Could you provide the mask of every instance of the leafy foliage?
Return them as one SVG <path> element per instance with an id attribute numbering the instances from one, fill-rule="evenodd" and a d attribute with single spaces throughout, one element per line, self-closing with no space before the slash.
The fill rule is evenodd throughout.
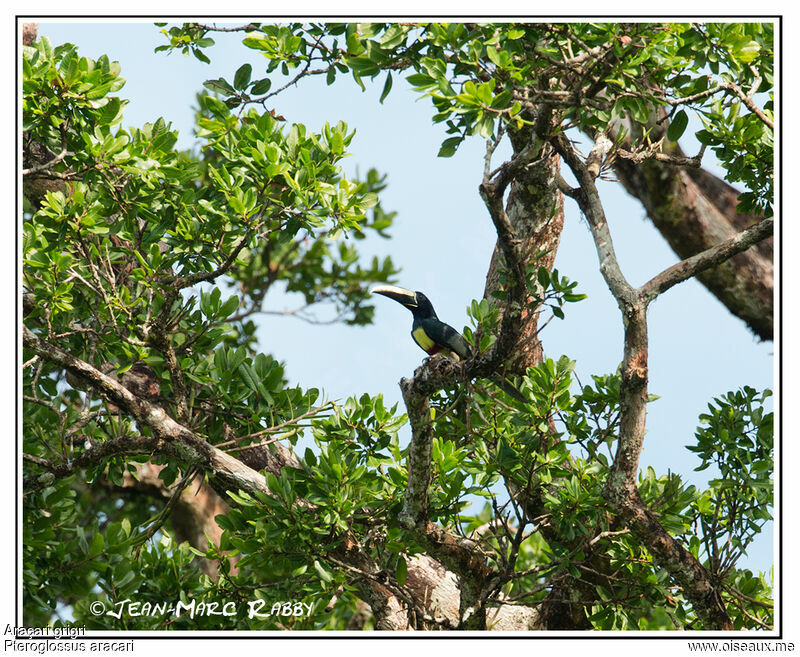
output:
<path id="1" fill-rule="evenodd" d="M 296 80 L 308 74 L 325 74 L 328 85 L 347 73 L 365 90 L 364 80 L 386 75 L 380 101 L 390 94 L 397 71 L 410 71 L 405 80 L 418 92 L 430 98 L 436 111 L 432 121 L 444 123 L 449 136 L 443 141 L 439 156 L 450 157 L 469 134 L 492 138 L 504 124 L 521 127 L 534 121 L 536 104 L 544 103 L 563 112 L 562 126 L 600 133 L 627 117 L 641 134 L 639 146 L 648 147 L 655 120 L 670 120 L 668 140 L 676 142 L 687 129 L 689 113 L 701 119 L 697 139 L 711 147 L 726 170 L 726 180 L 748 187 L 740 199 L 740 211 L 771 214 L 773 191 L 774 38 L 772 23 L 651 24 L 643 23 L 512 24 L 404 23 L 250 25 L 242 44 L 264 55 L 268 73 L 278 70 Z M 251 80 L 239 69 L 239 87 L 220 79 L 214 88 L 227 96 L 231 106 L 261 103 L 273 95 L 269 78 Z M 208 31 L 195 23 L 169 29 L 170 45 L 161 48 L 204 48 Z"/>
<path id="2" fill-rule="evenodd" d="M 746 387 L 738 391 L 728 393 L 709 404 L 709 413 L 699 416 L 702 423 L 696 432 L 697 444 L 687 447 L 701 458 L 701 464 L 695 470 L 704 470 L 715 465 L 720 475 L 711 480 L 709 489 L 702 494 L 694 504 L 696 520 L 701 526 L 702 545 L 711 571 L 721 578 L 725 577 L 766 522 L 773 519 L 769 509 L 773 506 L 773 413 L 765 411 L 764 402 L 772 394 L 769 390 L 761 392 Z"/>
<path id="3" fill-rule="evenodd" d="M 242 44 L 265 56 L 267 78 L 243 64 L 231 77 L 208 81 L 198 101 L 197 133 L 203 144 L 198 153 L 175 151 L 177 135 L 163 118 L 139 128 L 120 129 L 125 101 L 114 95 L 124 85 L 117 63 L 80 57 L 75 46 L 40 41 L 24 50 L 23 113 L 26 217 L 23 226 L 23 289 L 25 328 L 151 402 L 199 438 L 265 473 L 266 491 L 228 490 L 216 540 L 184 540 L 173 507 L 199 466 L 183 453 L 164 451 L 150 427 L 108 401 L 78 375 L 25 350 L 23 375 L 24 409 L 23 599 L 26 624 L 76 622 L 94 629 L 341 629 L 372 626 L 360 618 L 367 588 L 376 582 L 417 612 L 421 628 L 447 625 L 426 615 L 409 591 L 410 569 L 426 548 L 399 524 L 410 457 L 399 433 L 408 418 L 369 394 L 334 404 L 313 387 L 288 387 L 283 364 L 258 349 L 253 316 L 263 310 L 275 283 L 303 296 L 299 317 L 320 322 L 310 309 L 329 302 L 336 321 L 364 325 L 373 319 L 366 286 L 397 275 L 391 259 L 363 264 L 354 245 L 369 230 L 385 237 L 395 217 L 377 201 L 386 180 L 373 170 L 361 181 L 345 179 L 339 166 L 353 135 L 346 124 L 325 125 L 318 134 L 257 107 L 285 86 L 274 84 L 278 73 L 293 80 L 324 73 L 329 85 L 347 73 L 358 83 L 383 75 L 382 102 L 400 71 L 417 91 L 430 97 L 447 134 L 440 155 L 451 155 L 469 134 L 489 138 L 536 121 L 530 107 L 544 101 L 563 111 L 560 127 L 602 131 L 622 115 L 633 118 L 645 135 L 630 148 L 649 148 L 647 134 L 658 111 L 670 118 L 669 140 L 681 138 L 694 111 L 706 119 L 698 138 L 714 148 L 732 179 L 749 185 L 741 205 L 770 212 L 772 132 L 735 92 L 742 89 L 752 102 L 772 89 L 771 25 L 681 25 L 249 24 Z M 620 375 L 593 376 L 591 386 L 576 383 L 573 360 L 565 356 L 531 367 L 516 383 L 528 401 L 513 399 L 488 381 L 467 381 L 430 398 L 432 438 L 429 520 L 481 549 L 482 562 L 498 576 L 486 605 L 540 605 L 564 582 L 587 587 L 586 626 L 597 629 L 702 629 L 696 611 L 669 575 L 608 509 L 602 495 L 620 430 Z M 699 469 L 719 469 L 705 491 L 649 468 L 639 477 L 639 493 L 669 533 L 682 541 L 720 582 L 736 628 L 771 627 L 771 582 L 736 565 L 770 516 L 772 504 L 772 414 L 764 408 L 769 392 L 745 388 L 714 400 L 696 433 Z M 533 262 L 528 266 L 529 313 L 549 306 L 553 317 L 563 318 L 567 304 L 583 300 L 576 283 Z M 499 309 L 485 300 L 471 302 L 465 336 L 483 354 L 493 345 Z M 211 28 L 192 24 L 165 29 L 168 45 L 207 62 Z M 233 602 L 233 613 L 174 613 L 165 600 L 192 609 Z M 301 435 L 315 442 L 299 459 L 273 447 L 282 439 L 294 447 Z M 284 460 L 277 472 L 248 457 L 277 452 Z M 114 611 L 134 599 L 142 613 L 97 614 L 94 602 Z M 288 601 L 303 613 L 268 614 Z M 146 464 L 159 472 L 155 483 L 142 477 Z M 759 111 L 771 117 L 771 99 Z"/>
<path id="4" fill-rule="evenodd" d="M 206 95 L 199 127 L 204 143 L 201 159 L 174 150 L 177 136 L 161 118 L 141 129 L 119 129 L 124 101 L 110 94 L 124 85 L 117 64 L 80 57 L 73 45 L 52 48 L 46 38 L 25 49 L 24 130 L 31 177 L 55 182 L 38 197 L 34 181 L 28 188 L 31 213 L 23 224 L 25 324 L 49 341 L 131 387 L 136 373 L 143 374 L 143 392 L 214 444 L 237 437 L 232 454 L 271 435 L 270 427 L 289 424 L 292 439 L 303 431 L 294 421 L 331 408 L 329 404 L 316 405 L 320 391 L 287 387 L 282 364 L 254 349 L 252 312 L 258 312 L 270 286 L 278 280 L 304 295 L 307 308 L 324 301 L 336 304 L 337 318 L 352 324 L 365 324 L 373 316 L 366 289 L 370 281 L 388 281 L 396 272 L 390 259 L 362 267 L 355 246 L 335 243 L 336 234 L 373 230 L 385 236 L 393 218 L 376 203 L 383 179 L 371 170 L 363 183 L 344 179 L 338 165 L 353 134 L 341 123 L 315 134 L 296 124 L 287 130 L 278 119 L 251 111 L 236 119 L 219 100 Z M 149 512 L 135 520 L 110 502 L 79 518 L 72 498 L 93 499 L 97 482 L 106 479 L 126 489 L 136 477 L 137 461 L 114 456 L 90 462 L 86 480 L 60 480 L 25 499 L 30 522 L 49 526 L 27 543 L 33 608 L 47 610 L 99 587 L 117 600 L 127 589 L 105 576 L 122 572 L 113 560 L 100 572 L 96 563 L 126 552 L 127 588 L 145 581 L 131 564 L 131 546 L 110 527 L 126 522 L 128 536 L 153 522 Z M 54 364 L 36 359 L 25 369 L 26 413 L 32 429 L 26 433 L 25 452 L 32 458 L 68 463 L 102 444 L 132 435 L 151 435 Z M 155 456 L 165 487 L 186 473 L 186 465 Z M 150 549 L 178 560 L 195 558 L 165 536 Z M 236 286 L 240 295 L 225 296 L 216 279 Z M 53 586 L 41 591 L 42 573 Z M 50 484 L 47 474 L 37 485 Z M 64 148 L 67 157 L 53 157 Z"/>

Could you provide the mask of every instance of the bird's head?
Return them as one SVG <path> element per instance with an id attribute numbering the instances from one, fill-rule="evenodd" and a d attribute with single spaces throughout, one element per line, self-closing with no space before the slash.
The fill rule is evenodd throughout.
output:
<path id="1" fill-rule="evenodd" d="M 408 290 L 403 288 L 391 285 L 380 285 L 375 287 L 371 291 L 371 293 L 383 295 L 396 301 L 407 308 L 414 314 L 423 317 L 437 317 L 430 300 L 421 292 Z"/>

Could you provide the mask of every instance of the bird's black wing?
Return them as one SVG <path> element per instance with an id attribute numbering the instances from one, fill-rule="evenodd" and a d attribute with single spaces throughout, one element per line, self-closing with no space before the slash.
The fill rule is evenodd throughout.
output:
<path id="1" fill-rule="evenodd" d="M 417 330 L 421 328 L 428 339 L 442 349 L 446 349 L 454 353 L 461 359 L 466 359 L 471 355 L 469 345 L 460 333 L 450 326 L 435 318 L 428 318 L 416 321 Z M 526 403 L 527 399 L 512 383 L 498 374 L 492 377 L 493 381 L 507 394 L 519 402 Z M 427 346 L 421 343 L 415 330 L 412 334 L 419 345 L 428 353 L 432 353 Z"/>
<path id="2" fill-rule="evenodd" d="M 423 329 L 428 337 L 441 348 L 446 349 L 458 355 L 462 359 L 467 359 L 470 355 L 470 349 L 468 344 L 461 334 L 452 327 L 435 318 L 421 319 L 418 323 Z"/>

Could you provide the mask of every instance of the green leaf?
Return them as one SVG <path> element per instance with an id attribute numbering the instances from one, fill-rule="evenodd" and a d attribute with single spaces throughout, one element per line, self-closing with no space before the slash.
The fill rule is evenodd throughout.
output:
<path id="1" fill-rule="evenodd" d="M 539 284 L 543 290 L 547 290 L 550 286 L 551 280 L 551 275 L 549 270 L 545 267 L 539 267 L 537 271 L 537 280 Z"/>
<path id="2" fill-rule="evenodd" d="M 254 83 L 249 92 L 253 95 L 261 95 L 267 93 L 271 87 L 271 80 L 268 78 L 264 78 Z"/>
<path id="3" fill-rule="evenodd" d="M 275 495 L 280 495 L 282 491 L 279 480 L 274 473 L 267 472 L 266 477 L 266 481 L 268 489 Z M 231 494 L 232 498 L 234 496 Z"/>
<path id="4" fill-rule="evenodd" d="M 688 124 L 688 117 L 685 111 L 682 109 L 676 113 L 669 126 L 667 133 L 668 138 L 675 143 L 682 136 L 686 129 Z"/>
<path id="5" fill-rule="evenodd" d="M 115 579 L 114 583 L 117 588 L 122 588 L 133 581 L 136 576 L 133 570 L 128 570 L 121 578 Z"/>
<path id="6" fill-rule="evenodd" d="M 405 559 L 401 554 L 398 557 L 395 573 L 395 575 L 398 586 L 404 586 L 407 578 L 408 572 L 407 563 Z"/>
<path id="7" fill-rule="evenodd" d="M 314 560 L 314 567 L 317 573 L 322 580 L 326 583 L 331 583 L 332 579 L 331 575 L 323 567 L 318 560 Z"/>
<path id="8" fill-rule="evenodd" d="M 204 81 L 203 85 L 210 90 L 218 93 L 222 93 L 226 95 L 232 95 L 236 93 L 234 89 L 224 78 L 220 78 L 215 80 L 208 80 Z"/>
<path id="9" fill-rule="evenodd" d="M 231 196 L 228 200 L 230 207 L 238 214 L 243 216 L 246 215 L 246 209 L 244 203 L 239 198 L 235 196 Z"/>
<path id="10" fill-rule="evenodd" d="M 381 105 L 390 92 L 392 87 L 392 76 L 391 72 L 388 72 L 386 80 L 379 101 Z"/>
<path id="11" fill-rule="evenodd" d="M 234 295 L 223 304 L 218 314 L 219 314 L 220 318 L 226 319 L 230 315 L 239 307 L 239 300 L 238 296 Z"/>
<path id="12" fill-rule="evenodd" d="M 122 119 L 121 109 L 122 103 L 118 97 L 113 97 L 108 99 L 108 101 L 101 109 L 98 116 L 98 119 L 100 123 L 108 125 L 114 125 Z"/>
<path id="13" fill-rule="evenodd" d="M 455 137 L 444 140 L 438 153 L 438 157 L 450 157 L 455 154 L 459 146 L 463 140 L 461 137 Z"/>
<path id="14" fill-rule="evenodd" d="M 98 532 L 92 538 L 92 542 L 88 550 L 88 556 L 95 556 L 101 554 L 105 548 L 105 541 L 102 533 Z"/>
<path id="15" fill-rule="evenodd" d="M 413 86 L 418 87 L 422 87 L 431 85 L 435 85 L 435 80 L 431 76 L 419 73 L 407 76 L 407 81 Z"/>
<path id="16" fill-rule="evenodd" d="M 193 48 L 192 53 L 198 60 L 204 63 L 209 64 L 211 63 L 209 58 L 198 48 Z"/>
<path id="17" fill-rule="evenodd" d="M 758 57 L 761 47 L 757 42 L 750 40 L 745 40 L 738 43 L 732 50 L 732 55 L 740 62 L 745 63 L 749 63 L 753 61 Z"/>
<path id="18" fill-rule="evenodd" d="M 247 87 L 250 81 L 252 72 L 252 66 L 248 63 L 244 63 L 236 72 L 234 78 L 234 86 L 237 90 L 244 91 Z"/>

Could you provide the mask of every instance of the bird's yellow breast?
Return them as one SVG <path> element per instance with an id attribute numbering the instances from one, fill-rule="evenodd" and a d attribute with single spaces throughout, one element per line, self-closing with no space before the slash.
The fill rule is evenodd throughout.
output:
<path id="1" fill-rule="evenodd" d="M 429 352 L 436 346 L 433 340 L 427 335 L 422 327 L 418 327 L 418 328 L 412 331 L 412 336 L 414 340 L 424 351 Z"/>
<path id="2" fill-rule="evenodd" d="M 460 360 L 457 354 L 448 349 L 442 347 L 436 343 L 427 335 L 422 327 L 419 327 L 412 331 L 412 336 L 417 345 L 430 355 L 440 353 L 456 360 Z"/>

